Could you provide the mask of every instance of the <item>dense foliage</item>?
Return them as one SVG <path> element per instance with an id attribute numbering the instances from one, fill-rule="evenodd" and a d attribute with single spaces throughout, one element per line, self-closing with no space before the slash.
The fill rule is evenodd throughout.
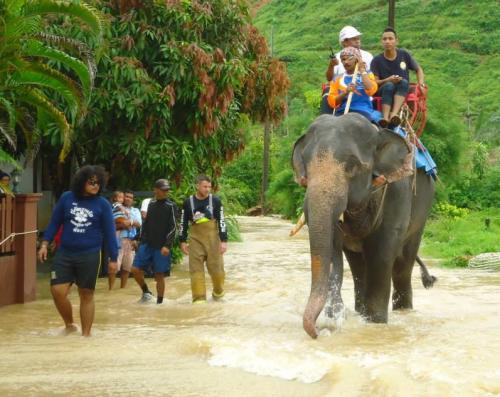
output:
<path id="1" fill-rule="evenodd" d="M 112 174 L 111 184 L 136 188 L 149 188 L 152 180 L 161 176 L 172 177 L 178 186 L 184 180 L 190 182 L 196 173 L 204 172 L 217 178 L 221 174 L 223 165 L 243 150 L 248 119 L 260 121 L 268 118 L 277 122 L 283 117 L 288 80 L 284 64 L 270 57 L 265 40 L 251 24 L 245 2 L 236 0 L 190 1 L 154 1 L 150 0 L 113 2 L 95 0 L 93 5 L 106 14 L 110 28 L 105 37 L 107 44 L 99 60 L 95 91 L 90 106 L 92 110 L 77 132 L 78 142 L 75 153 L 80 162 L 103 163 Z"/>
<path id="2" fill-rule="evenodd" d="M 440 179 L 438 186 L 438 201 L 449 201 L 454 205 L 471 208 L 499 207 L 498 188 L 498 155 L 495 149 L 499 144 L 500 119 L 498 114 L 499 102 L 495 93 L 500 89 L 500 69 L 493 66 L 499 62 L 499 43 L 493 37 L 500 11 L 493 0 L 421 2 L 414 0 L 397 1 L 396 12 L 396 26 L 400 39 L 400 46 L 409 49 L 423 68 L 429 88 L 428 109 L 428 122 L 422 138 L 438 164 Z M 325 8 L 321 0 L 271 2 L 255 0 L 251 1 L 256 11 L 256 25 L 267 35 L 274 31 L 274 53 L 288 61 L 288 67 L 293 85 L 289 94 L 289 114 L 273 138 L 273 157 L 269 198 L 274 211 L 293 218 L 297 210 L 292 209 L 300 200 L 302 192 L 291 183 L 290 156 L 294 140 L 300 136 L 318 113 L 321 84 L 324 80 L 330 51 L 339 49 L 338 32 L 345 25 L 355 25 L 362 33 L 362 47 L 376 55 L 382 51 L 380 35 L 387 22 L 387 2 L 374 2 L 367 0 L 334 2 Z M 229 168 L 223 174 L 232 181 L 233 191 L 236 184 L 233 178 L 236 174 Z M 259 143 L 259 135 L 255 134 L 254 145 Z M 240 186 L 246 191 L 246 183 L 243 179 Z M 245 163 L 245 159 L 239 158 L 238 163 Z M 253 158 L 254 148 L 249 156 Z"/>
<path id="3" fill-rule="evenodd" d="M 80 30 L 84 25 L 88 35 L 92 36 L 95 42 L 99 43 L 102 33 L 102 26 L 98 12 L 83 2 L 44 0 L 0 0 L 0 161 L 17 165 L 15 159 L 22 153 L 28 159 L 34 155 L 41 139 L 57 144 L 56 145 L 62 161 L 70 151 L 73 127 L 81 121 L 86 114 L 94 77 L 95 67 L 89 48 L 83 42 L 64 35 L 48 34 L 45 28 L 48 19 L 47 15 L 64 15 L 76 18 Z M 50 122 L 55 123 L 56 128 L 48 128 Z"/>

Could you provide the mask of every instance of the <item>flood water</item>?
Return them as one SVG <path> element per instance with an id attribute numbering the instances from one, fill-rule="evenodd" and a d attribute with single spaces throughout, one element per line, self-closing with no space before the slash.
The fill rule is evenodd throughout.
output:
<path id="1" fill-rule="evenodd" d="M 137 303 L 141 292 L 132 279 L 126 289 L 108 292 L 105 278 L 99 280 L 96 295 L 96 316 L 91 339 L 77 335 L 61 336 L 62 324 L 50 297 L 47 277 L 41 277 L 37 302 L 0 308 L 0 396 L 175 396 L 179 397 L 356 396 L 500 396 L 500 335 L 499 330 L 500 274 L 467 269 L 449 270 L 431 266 L 431 272 L 440 279 L 432 290 L 424 290 L 420 283 L 418 268 L 414 272 L 414 310 L 390 314 L 389 325 L 366 324 L 353 310 L 353 286 L 350 272 L 346 271 L 343 294 L 347 309 L 347 318 L 341 331 L 322 330 L 318 340 L 311 340 L 302 329 L 302 315 L 309 292 L 310 281 L 307 227 L 294 238 L 288 238 L 289 222 L 273 218 L 253 218 L 241 217 L 240 221 L 244 243 L 230 243 L 226 256 L 227 292 L 224 302 L 209 302 L 205 305 L 191 305 L 187 264 L 179 265 L 167 282 L 166 302 L 162 305 Z M 77 320 L 77 292 L 73 291 L 71 296 Z M 155 282 L 149 280 L 150 290 Z"/>

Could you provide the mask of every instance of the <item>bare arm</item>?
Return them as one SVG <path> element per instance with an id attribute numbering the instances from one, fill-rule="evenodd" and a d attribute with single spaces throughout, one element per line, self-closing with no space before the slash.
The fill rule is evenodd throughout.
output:
<path id="1" fill-rule="evenodd" d="M 423 86 L 424 84 L 424 74 L 423 70 L 419 65 L 416 71 L 417 77 L 417 81 L 420 86 Z"/>
<path id="2" fill-rule="evenodd" d="M 384 79 L 380 79 L 377 75 L 374 75 L 375 79 L 375 83 L 380 87 L 386 83 L 389 82 L 397 83 L 402 80 L 402 77 L 396 75 L 392 75 Z"/>
<path id="3" fill-rule="evenodd" d="M 368 95 L 372 95 L 377 89 L 376 83 L 372 80 L 366 70 L 366 66 L 361 57 L 358 57 L 358 62 L 359 72 L 361 75 L 362 81 L 366 92 L 371 92 L 373 93 Z"/>
<path id="4" fill-rule="evenodd" d="M 327 69 L 325 74 L 326 76 L 327 81 L 331 81 L 333 79 L 334 75 L 334 68 L 337 64 L 338 66 L 338 61 L 336 57 L 332 57 L 334 58 L 331 58 Z"/>

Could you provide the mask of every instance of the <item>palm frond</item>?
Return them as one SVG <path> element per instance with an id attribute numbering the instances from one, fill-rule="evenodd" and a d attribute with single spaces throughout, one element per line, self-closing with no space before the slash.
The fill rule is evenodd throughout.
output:
<path id="1" fill-rule="evenodd" d="M 42 136 L 40 129 L 36 126 L 32 127 L 27 128 L 21 127 L 23 131 L 27 145 L 26 151 L 24 155 L 23 167 L 26 167 L 29 163 L 35 159 L 40 149 Z M 21 125 L 22 123 L 18 124 Z"/>
<path id="2" fill-rule="evenodd" d="M 23 49 L 23 56 L 38 57 L 43 57 L 49 60 L 59 62 L 76 73 L 79 78 L 86 98 L 89 98 L 93 82 L 91 78 L 92 76 L 87 66 L 77 58 L 71 56 L 64 52 L 44 45 L 40 42 L 35 40 L 27 40 Z"/>
<path id="3" fill-rule="evenodd" d="M 79 19 L 89 26 L 96 37 L 100 40 L 103 35 L 103 22 L 104 20 L 99 11 L 84 2 L 66 1 L 42 0 L 28 0 L 25 5 L 22 13 L 27 16 L 33 15 L 50 14 L 55 14 L 72 16 Z"/>
<path id="4" fill-rule="evenodd" d="M 7 152 L 0 147 L 0 163 L 13 165 L 15 168 L 19 169 L 21 168 L 19 164 L 12 156 L 12 155 Z"/>
<path id="5" fill-rule="evenodd" d="M 22 16 L 8 16 L 5 21 L 4 33 L 5 37 L 8 41 L 27 35 L 34 34 L 41 29 L 41 20 L 40 16 L 33 15 L 28 17 L 20 15 Z"/>
<path id="6" fill-rule="evenodd" d="M 63 96 L 69 106 L 70 113 L 74 116 L 82 117 L 85 113 L 86 109 L 81 92 L 78 87 L 75 81 L 62 73 L 41 63 L 32 63 L 15 72 L 12 76 L 12 81 L 21 85 L 42 86 L 54 90 Z"/>
<path id="7" fill-rule="evenodd" d="M 4 109 L 8 116 L 9 120 L 8 119 L 8 124 L 11 129 L 15 129 L 16 121 L 16 113 L 14 105 L 7 99 L 1 96 L 0 97 L 0 110 Z"/>
<path id="8" fill-rule="evenodd" d="M 10 127 L 9 124 L 0 118 L 0 142 L 3 144 L 4 139 L 10 145 L 12 149 L 16 150 L 16 135 L 15 130 Z"/>
<path id="9" fill-rule="evenodd" d="M 10 14 L 15 15 L 19 14 L 20 11 L 25 2 L 25 0 L 8 0 L 7 3 L 6 11 Z"/>
<path id="10" fill-rule="evenodd" d="M 93 54 L 92 50 L 84 42 L 71 38 L 46 33 L 40 32 L 32 37 L 41 40 L 53 46 L 64 49 L 72 51 L 76 51 L 86 65 L 90 73 L 90 77 L 91 85 L 93 85 L 97 71 L 97 66 Z"/>
<path id="11" fill-rule="evenodd" d="M 36 107 L 39 112 L 43 112 L 51 117 L 53 121 L 57 124 L 60 130 L 63 142 L 63 147 L 59 156 L 59 161 L 63 162 L 71 150 L 72 140 L 72 129 L 63 112 L 56 108 L 40 90 L 36 89 L 32 89 L 27 91 L 23 98 L 24 101 Z"/>

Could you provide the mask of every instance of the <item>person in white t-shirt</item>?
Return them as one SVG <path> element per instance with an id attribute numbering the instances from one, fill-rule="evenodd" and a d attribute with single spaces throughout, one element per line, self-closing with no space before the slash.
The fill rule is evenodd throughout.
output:
<path id="1" fill-rule="evenodd" d="M 360 50 L 362 59 L 365 64 L 367 71 L 369 71 L 371 62 L 373 58 L 372 54 L 359 48 L 361 45 L 361 37 L 362 33 L 352 26 L 344 26 L 339 33 L 339 42 L 343 48 L 350 47 L 354 47 Z M 339 76 L 345 73 L 345 69 L 340 61 L 340 51 L 335 54 L 335 57 L 332 56 L 326 72 L 326 77 L 328 81 L 333 81 Z"/>
<path id="2" fill-rule="evenodd" d="M 153 198 L 147 198 L 142 201 L 140 209 L 141 215 L 143 220 L 146 218 L 148 207 L 152 199 Z"/>

